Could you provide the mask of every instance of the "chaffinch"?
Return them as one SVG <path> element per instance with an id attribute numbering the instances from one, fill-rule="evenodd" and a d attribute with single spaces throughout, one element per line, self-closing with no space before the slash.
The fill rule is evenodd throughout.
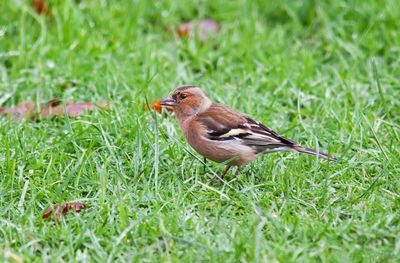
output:
<path id="1" fill-rule="evenodd" d="M 293 140 L 285 138 L 266 126 L 222 104 L 218 104 L 211 101 L 199 87 L 195 86 L 181 86 L 173 91 L 170 96 L 160 101 L 162 105 L 172 109 L 187 141 L 198 153 L 211 160 L 217 162 L 227 162 L 227 165 L 221 177 L 222 179 L 232 166 L 238 166 L 238 172 L 241 166 L 253 160 L 260 154 L 281 151 L 290 151 L 309 154 L 331 161 L 337 161 L 336 158 L 325 153 L 317 151 L 313 149 L 303 147 Z"/>

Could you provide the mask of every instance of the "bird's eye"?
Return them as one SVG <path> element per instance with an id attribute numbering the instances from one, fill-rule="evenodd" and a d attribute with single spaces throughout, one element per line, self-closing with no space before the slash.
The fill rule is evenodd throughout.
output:
<path id="1" fill-rule="evenodd" d="M 188 97 L 188 95 L 183 93 L 182 92 L 179 96 L 180 99 L 184 99 Z"/>

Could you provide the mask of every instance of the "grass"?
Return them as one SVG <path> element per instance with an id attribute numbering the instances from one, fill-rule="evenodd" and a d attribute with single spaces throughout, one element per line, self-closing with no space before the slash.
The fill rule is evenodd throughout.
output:
<path id="1" fill-rule="evenodd" d="M 400 257 L 400 142 L 400 30 L 398 22 L 400 6 L 398 1 L 281 1 L 277 3 L 261 1 L 120 1 L 50 1 L 53 17 L 38 16 L 26 2 L 5 0 L 0 2 L 0 99 L 9 96 L 2 106 L 16 105 L 19 101 L 34 101 L 38 106 L 54 96 L 67 101 L 107 101 L 112 105 L 109 111 L 100 110 L 79 118 L 62 118 L 35 122 L 0 119 L 0 259 L 13 263 L 18 256 L 27 262 L 163 261 L 260 262 L 397 262 Z M 187 145 L 173 117 L 142 110 L 141 103 L 168 95 L 173 88 L 182 84 L 198 84 L 215 100 L 225 103 L 261 121 L 278 132 L 307 146 L 329 151 L 340 159 L 338 163 L 325 162 L 309 156 L 290 153 L 265 155 L 246 167 L 241 175 L 221 182 L 214 178 L 224 167 L 208 161 L 205 174 L 202 159 Z M 204 43 L 191 39 L 179 39 L 166 30 L 183 22 L 210 16 L 224 26 L 218 36 Z M 42 211 L 54 204 L 78 199 L 90 206 L 80 214 L 69 213 L 58 222 L 41 219 Z"/>

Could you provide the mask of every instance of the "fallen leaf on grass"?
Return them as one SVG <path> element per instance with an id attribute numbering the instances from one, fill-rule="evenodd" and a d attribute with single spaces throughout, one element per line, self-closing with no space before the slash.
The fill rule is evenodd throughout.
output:
<path id="1" fill-rule="evenodd" d="M 72 209 L 73 209 L 74 212 L 79 213 L 80 213 L 82 209 L 86 207 L 87 206 L 83 203 L 77 202 L 67 202 L 61 205 L 56 204 L 51 208 L 48 209 L 43 213 L 42 218 L 45 219 L 49 219 L 50 217 L 53 213 L 54 211 L 54 215 L 55 221 L 59 221 L 61 215 L 65 215 L 66 213 Z"/>
<path id="2" fill-rule="evenodd" d="M 213 20 L 209 19 L 201 19 L 203 20 L 187 22 L 180 25 L 177 30 L 177 34 L 181 37 L 195 36 L 199 38 L 201 42 L 202 41 L 206 41 L 211 37 L 216 35 L 220 30 L 222 26 Z"/>
<path id="3" fill-rule="evenodd" d="M 62 115 L 64 112 L 61 99 L 54 98 L 50 100 L 49 100 L 41 110 L 40 112 L 40 116 L 43 118 L 50 117 L 48 116 Z"/>
<path id="4" fill-rule="evenodd" d="M 34 103 L 32 102 L 20 102 L 17 106 L 13 107 L 0 107 L 0 114 L 5 115 L 10 115 L 15 119 L 24 118 L 28 118 L 33 115 L 35 107 Z"/>
<path id="5" fill-rule="evenodd" d="M 87 102 L 79 103 L 72 102 L 68 102 L 64 105 L 60 99 L 55 98 L 50 100 L 40 109 L 36 110 L 33 102 L 20 102 L 17 106 L 13 107 L 0 107 L 0 115 L 10 115 L 14 119 L 34 119 L 39 117 L 44 118 L 64 115 L 64 106 L 68 116 L 73 117 L 81 116 L 88 111 L 93 111 L 94 108 L 97 107 L 104 109 L 108 109 L 108 105 L 106 102 L 102 101 L 98 103 Z"/>
<path id="6" fill-rule="evenodd" d="M 44 0 L 32 0 L 31 5 L 34 10 L 39 14 L 43 14 L 47 16 L 51 16 L 52 14 L 52 12 L 50 8 L 46 3 Z"/>
<path id="7" fill-rule="evenodd" d="M 92 111 L 94 108 L 96 106 L 103 109 L 108 109 L 108 105 L 106 102 L 102 101 L 95 104 L 91 102 L 79 103 L 67 103 L 66 107 L 68 112 L 69 116 L 77 116 L 82 115 L 85 110 L 87 110 Z"/>
<path id="8" fill-rule="evenodd" d="M 94 108 L 96 106 L 100 108 L 107 109 L 108 107 L 107 103 L 105 102 L 100 102 L 96 104 L 89 102 L 79 103 L 69 102 L 65 104 L 65 109 L 69 117 L 74 117 L 83 115 L 85 111 L 92 111 Z M 61 100 L 55 98 L 48 101 L 45 106 L 40 112 L 40 116 L 43 118 L 55 116 L 60 116 L 64 115 L 64 105 L 63 105 Z"/>

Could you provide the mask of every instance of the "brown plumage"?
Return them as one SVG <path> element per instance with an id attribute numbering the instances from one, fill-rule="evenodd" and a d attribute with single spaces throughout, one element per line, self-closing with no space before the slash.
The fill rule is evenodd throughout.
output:
<path id="1" fill-rule="evenodd" d="M 207 158 L 216 162 L 229 162 L 222 176 L 222 178 L 232 166 L 241 166 L 255 159 L 259 154 L 280 151 L 291 151 L 313 155 L 332 161 L 336 161 L 336 158 L 325 153 L 300 146 L 297 142 L 281 136 L 271 129 L 256 121 L 224 105 L 212 102 L 199 87 L 193 86 L 181 86 L 173 91 L 170 97 L 162 100 L 161 104 L 165 106 L 172 107 L 181 128 L 189 144 L 200 154 Z"/>

